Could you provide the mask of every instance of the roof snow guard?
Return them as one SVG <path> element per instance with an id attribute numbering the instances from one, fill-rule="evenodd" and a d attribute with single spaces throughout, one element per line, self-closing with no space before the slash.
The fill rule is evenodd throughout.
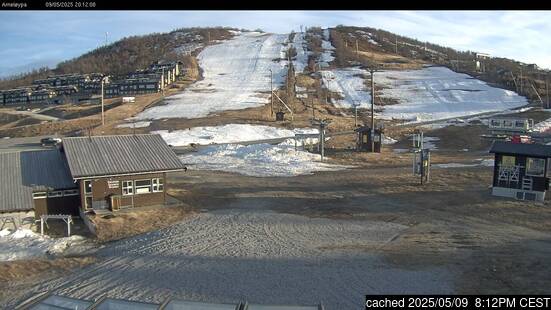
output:
<path id="1" fill-rule="evenodd" d="M 62 138 L 62 143 L 72 177 L 76 180 L 91 177 L 101 177 L 161 172 L 166 172 L 183 170 L 185 166 L 173 151 L 158 134 L 142 134 L 140 135 L 123 135 Z"/>
<path id="2" fill-rule="evenodd" d="M 494 141 L 494 142 L 489 152 L 492 153 L 509 154 L 529 156 L 548 158 L 551 158 L 551 145 L 533 144 L 514 143 L 501 141 Z"/>

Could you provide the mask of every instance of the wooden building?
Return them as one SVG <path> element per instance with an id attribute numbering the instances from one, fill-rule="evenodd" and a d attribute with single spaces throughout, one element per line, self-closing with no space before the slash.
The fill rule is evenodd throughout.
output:
<path id="1" fill-rule="evenodd" d="M 122 208 L 165 204 L 166 197 L 166 174 L 170 172 L 179 171 L 185 168 L 177 156 L 159 135 L 146 134 L 142 135 L 104 136 L 63 138 L 62 149 L 67 159 L 72 178 L 78 185 L 81 195 L 80 203 L 82 211 L 89 211 L 93 209 L 109 209 L 116 210 Z"/>
<path id="2" fill-rule="evenodd" d="M 371 133 L 371 128 L 367 126 L 363 126 L 354 130 L 358 133 L 357 140 L 357 151 L 375 152 L 380 153 L 382 148 L 383 134 L 384 131 L 383 128 L 375 128 L 373 136 Z M 372 138 L 373 140 L 373 144 L 374 150 L 371 149 L 372 145 Z"/>
<path id="3" fill-rule="evenodd" d="M 65 214 L 78 215 L 79 193 L 77 186 L 72 179 L 66 162 L 63 156 L 56 148 L 52 150 L 15 152 L 0 154 L 0 196 L 0 212 L 10 212 L 34 210 L 37 218 L 43 214 Z"/>
<path id="4" fill-rule="evenodd" d="M 495 154 L 495 158 L 492 189 L 492 194 L 497 196 L 508 197 L 524 200 L 543 201 L 545 198 L 545 194 L 549 187 L 548 169 L 551 156 L 551 146 L 539 144 L 528 144 L 499 141 L 495 141 L 489 152 Z"/>
<path id="5" fill-rule="evenodd" d="M 43 214 L 68 214 L 75 215 L 95 209 L 108 209 L 116 210 L 126 207 L 134 207 L 166 204 L 166 173 L 179 171 L 185 168 L 177 156 L 159 135 L 145 134 L 143 135 L 108 136 L 77 137 L 63 138 L 61 147 L 52 150 L 5 153 L 0 154 L 0 212 L 9 212 L 34 210 L 37 218 Z"/>

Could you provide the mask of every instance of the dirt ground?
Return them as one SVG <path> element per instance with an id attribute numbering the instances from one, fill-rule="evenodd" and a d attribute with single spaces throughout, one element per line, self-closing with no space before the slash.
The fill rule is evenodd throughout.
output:
<path id="1" fill-rule="evenodd" d="M 88 256 L 82 257 L 73 257 L 50 259 L 43 259 L 27 260 L 7 262 L 0 262 L 0 300 L 4 300 L 15 291 L 20 290 L 24 291 L 38 281 L 60 277 L 73 271 L 78 268 L 86 266 L 96 261 L 96 258 Z M 10 288 L 8 290 L 8 284 L 10 284 Z"/>
<path id="2" fill-rule="evenodd" d="M 97 240 L 103 243 L 130 237 L 136 235 L 155 230 L 162 229 L 182 220 L 194 213 L 188 205 L 183 204 L 175 206 L 157 206 L 123 210 L 116 212 L 114 217 L 91 216 L 91 220 L 96 227 L 97 233 Z"/>

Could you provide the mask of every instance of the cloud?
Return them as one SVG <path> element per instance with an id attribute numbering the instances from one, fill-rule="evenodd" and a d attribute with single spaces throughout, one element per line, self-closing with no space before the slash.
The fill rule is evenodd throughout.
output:
<path id="1" fill-rule="evenodd" d="M 308 26 L 334 27 L 339 24 L 380 28 L 402 35 L 462 50 L 470 50 L 490 53 L 494 56 L 511 58 L 528 63 L 536 63 L 542 67 L 551 68 L 551 42 L 548 38 L 551 31 L 551 12 L 541 11 L 230 11 L 95 11 L 91 12 L 75 11 L 45 12 L 0 12 L 0 41 L 4 45 L 0 51 L 0 70 L 8 66 L 19 67 L 45 59 L 69 59 L 95 48 L 104 43 L 106 31 L 110 42 L 120 39 L 126 36 L 169 31 L 183 27 L 202 26 L 227 26 L 249 29 L 261 29 L 271 32 L 284 33 L 293 30 L 298 31 L 301 25 Z"/>

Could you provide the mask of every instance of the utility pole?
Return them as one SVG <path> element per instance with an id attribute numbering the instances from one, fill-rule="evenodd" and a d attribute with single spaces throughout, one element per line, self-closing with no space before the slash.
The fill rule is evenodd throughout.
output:
<path id="1" fill-rule="evenodd" d="M 395 37 L 395 53 L 398 54 L 398 43 L 397 34 Z"/>
<path id="2" fill-rule="evenodd" d="M 546 76 L 546 108 L 548 109 L 550 108 L 549 93 L 549 72 Z"/>
<path id="3" fill-rule="evenodd" d="M 102 77 L 101 82 L 101 114 L 102 126 L 106 125 L 105 124 L 104 111 L 104 83 L 105 77 Z"/>
<path id="4" fill-rule="evenodd" d="M 374 75 L 375 70 L 374 69 L 370 69 L 371 79 L 371 134 L 371 152 L 374 152 L 375 148 L 374 141 L 374 132 L 375 128 L 374 115 L 374 100 L 375 96 Z"/>
<path id="5" fill-rule="evenodd" d="M 356 38 L 356 56 L 358 59 L 359 62 L 359 50 L 358 41 Z"/>
<path id="6" fill-rule="evenodd" d="M 109 45 L 108 44 L 108 32 L 106 32 L 105 35 L 105 46 Z"/>

